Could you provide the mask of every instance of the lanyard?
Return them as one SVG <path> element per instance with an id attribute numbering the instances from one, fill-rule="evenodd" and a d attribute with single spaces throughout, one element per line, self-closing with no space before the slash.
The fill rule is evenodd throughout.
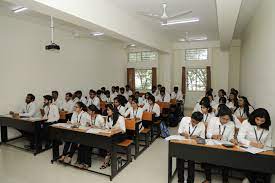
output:
<path id="1" fill-rule="evenodd" d="M 244 109 L 242 114 L 241 112 L 241 108 L 239 108 L 239 112 L 241 117 L 243 117 L 244 113 Z"/>
<path id="2" fill-rule="evenodd" d="M 219 125 L 219 135 L 221 135 L 223 136 L 226 128 L 226 127 L 225 125 L 222 133 L 222 135 L 221 132 L 221 125 Z"/>
<path id="3" fill-rule="evenodd" d="M 80 123 L 81 119 L 83 113 L 81 113 L 80 118 L 78 114 L 77 116 L 77 122 Z"/>
<path id="4" fill-rule="evenodd" d="M 207 122 L 208 116 L 208 115 L 207 113 L 205 120 L 204 118 L 204 122 Z"/>
<path id="5" fill-rule="evenodd" d="M 190 123 L 189 128 L 189 133 L 190 137 L 192 137 L 197 127 L 196 125 L 195 128 L 193 130 L 191 134 L 191 128 L 190 130 L 191 125 Z"/>
<path id="6" fill-rule="evenodd" d="M 262 131 L 259 138 L 258 137 L 255 127 L 254 129 L 255 135 L 257 142 L 260 142 L 263 135 L 264 129 Z"/>
<path id="7" fill-rule="evenodd" d="M 30 105 L 28 104 L 26 104 L 26 113 L 28 113 L 30 108 Z"/>
<path id="8" fill-rule="evenodd" d="M 133 108 L 133 113 L 134 119 L 136 117 L 137 113 L 138 110 L 134 111 L 134 110 Z"/>

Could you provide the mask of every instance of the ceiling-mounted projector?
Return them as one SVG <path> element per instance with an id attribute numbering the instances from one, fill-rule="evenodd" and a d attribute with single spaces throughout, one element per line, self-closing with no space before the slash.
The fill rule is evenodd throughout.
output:
<path id="1" fill-rule="evenodd" d="M 46 45 L 45 48 L 47 50 L 51 50 L 49 51 L 54 50 L 60 50 L 60 46 L 54 43 L 54 27 L 53 22 L 53 18 L 51 15 L 51 28 L 50 26 L 51 30 L 51 44 L 50 45 Z"/>

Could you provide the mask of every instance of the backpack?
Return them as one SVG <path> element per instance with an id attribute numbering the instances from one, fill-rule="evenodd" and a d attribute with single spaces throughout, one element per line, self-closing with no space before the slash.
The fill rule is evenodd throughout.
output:
<path id="1" fill-rule="evenodd" d="M 168 128 L 164 122 L 162 121 L 160 124 L 160 128 L 161 134 L 159 135 L 163 138 L 169 137 L 170 135 L 169 129 Z"/>

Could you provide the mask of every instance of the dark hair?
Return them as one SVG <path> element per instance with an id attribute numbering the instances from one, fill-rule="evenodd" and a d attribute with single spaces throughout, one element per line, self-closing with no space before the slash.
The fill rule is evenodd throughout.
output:
<path id="1" fill-rule="evenodd" d="M 162 85 L 160 84 L 158 84 L 157 87 L 162 87 Z"/>
<path id="2" fill-rule="evenodd" d="M 125 106 L 125 103 L 126 105 L 128 101 L 127 100 L 125 96 L 121 95 L 116 95 L 118 96 L 113 99 L 116 100 L 121 104 L 119 105 Z"/>
<path id="3" fill-rule="evenodd" d="M 133 95 L 131 95 L 129 96 L 128 101 L 129 99 L 130 98 L 134 99 L 136 97 Z"/>
<path id="4" fill-rule="evenodd" d="M 128 84 L 124 87 L 129 88 L 130 88 L 130 86 Z"/>
<path id="5" fill-rule="evenodd" d="M 221 92 L 224 97 L 226 94 L 226 93 L 224 89 L 220 89 L 219 92 Z"/>
<path id="6" fill-rule="evenodd" d="M 201 106 L 203 106 L 208 109 L 208 113 L 211 113 L 213 109 L 211 106 L 209 101 L 206 101 L 202 103 Z"/>
<path id="7" fill-rule="evenodd" d="M 151 100 L 154 104 L 155 102 L 155 97 L 152 95 L 150 95 L 148 99 L 149 100 Z"/>
<path id="8" fill-rule="evenodd" d="M 138 99 L 137 98 L 133 98 L 133 100 L 132 101 L 136 103 L 137 105 L 138 103 Z"/>
<path id="9" fill-rule="evenodd" d="M 208 97 L 203 97 L 199 103 L 201 105 L 206 102 L 206 103 L 210 103 L 210 101 Z"/>
<path id="10" fill-rule="evenodd" d="M 210 97 L 208 96 L 212 97 L 213 100 L 214 98 L 212 92 L 211 93 L 207 92 L 206 95 L 206 97 Z"/>
<path id="11" fill-rule="evenodd" d="M 81 95 L 82 97 L 82 92 L 83 91 L 79 90 L 74 93 L 77 95 Z"/>
<path id="12" fill-rule="evenodd" d="M 197 121 L 201 122 L 203 118 L 203 114 L 202 113 L 197 111 L 198 112 L 193 112 L 191 116 L 191 118 Z"/>
<path id="13" fill-rule="evenodd" d="M 174 90 L 177 90 L 180 89 L 176 86 L 175 85 Z"/>
<path id="14" fill-rule="evenodd" d="M 58 91 L 52 91 L 52 94 L 54 94 L 58 95 L 59 94 Z"/>
<path id="15" fill-rule="evenodd" d="M 43 98 L 47 100 L 52 102 L 53 100 L 52 96 L 50 95 L 44 95 Z"/>
<path id="16" fill-rule="evenodd" d="M 223 116 L 228 115 L 231 121 L 235 121 L 233 119 L 232 111 L 224 104 L 221 104 L 217 107 L 219 108 L 218 112 L 217 117 L 219 117 Z"/>
<path id="17" fill-rule="evenodd" d="M 105 95 L 110 94 L 110 92 L 111 91 L 107 90 L 105 91 Z"/>
<path id="18" fill-rule="evenodd" d="M 69 92 L 65 94 L 68 95 L 70 97 L 72 97 L 73 96 L 71 92 Z"/>
<path id="19" fill-rule="evenodd" d="M 158 88 L 155 86 L 151 86 L 153 87 L 151 88 L 156 90 Z"/>
<path id="20" fill-rule="evenodd" d="M 89 91 L 89 92 L 93 94 L 96 94 L 96 91 L 92 89 Z"/>
<path id="21" fill-rule="evenodd" d="M 121 87 L 120 90 L 125 91 L 124 87 Z"/>
<path id="22" fill-rule="evenodd" d="M 230 97 L 229 95 L 228 101 L 233 103 L 236 108 L 238 105 L 238 101 L 236 93 L 232 92 L 229 94 L 234 96 L 233 100 L 230 99 Z"/>
<path id="23" fill-rule="evenodd" d="M 33 94 L 30 93 L 26 95 L 31 98 L 32 101 L 35 101 L 35 96 Z"/>
<path id="24" fill-rule="evenodd" d="M 120 115 L 119 111 L 116 109 L 118 108 L 116 108 L 111 104 L 107 104 L 106 106 L 107 110 L 109 108 L 113 113 L 112 120 L 113 118 L 113 126 L 116 124 L 118 119 Z M 108 122 L 110 117 L 111 116 L 108 116 Z"/>
<path id="25" fill-rule="evenodd" d="M 107 89 L 105 87 L 101 87 L 101 91 L 105 91 Z"/>
<path id="26" fill-rule="evenodd" d="M 222 104 L 226 104 L 227 99 L 224 97 L 220 97 L 219 99 L 219 103 Z"/>
<path id="27" fill-rule="evenodd" d="M 82 108 L 83 111 L 87 112 L 87 110 L 88 110 L 86 105 L 82 102 L 80 102 L 80 101 L 75 104 L 77 105 L 81 108 Z"/>
<path id="28" fill-rule="evenodd" d="M 263 108 L 259 108 L 255 110 L 250 114 L 250 115 L 248 119 L 249 123 L 254 126 L 256 126 L 257 125 L 255 121 L 255 119 L 256 117 L 265 118 L 265 123 L 261 124 L 260 127 L 261 128 L 268 130 L 271 125 L 271 121 L 270 116 L 267 110 Z"/>
<path id="29" fill-rule="evenodd" d="M 88 107 L 88 110 L 95 112 L 96 114 L 100 114 L 100 112 L 96 106 L 92 104 Z"/>
<path id="30" fill-rule="evenodd" d="M 209 95 L 213 95 L 213 89 L 211 88 L 208 90 L 207 90 L 205 95 L 208 96 Z"/>
<path id="31" fill-rule="evenodd" d="M 97 90 L 96 94 L 99 95 L 103 92 L 101 90 Z"/>
<path id="32" fill-rule="evenodd" d="M 238 97 L 244 100 L 244 112 L 247 116 L 248 118 L 250 114 L 249 112 L 249 108 L 250 104 L 248 101 L 247 97 L 242 96 Z M 238 104 L 237 107 L 234 111 L 234 112 L 240 107 Z"/>

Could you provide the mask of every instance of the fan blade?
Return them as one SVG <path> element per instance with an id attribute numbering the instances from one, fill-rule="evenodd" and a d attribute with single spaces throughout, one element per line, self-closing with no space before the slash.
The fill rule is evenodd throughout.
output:
<path id="1" fill-rule="evenodd" d="M 143 12 L 139 12 L 136 14 L 140 15 L 154 19 L 158 20 L 162 19 L 160 17 L 160 15 L 152 13 Z"/>
<path id="2" fill-rule="evenodd" d="M 192 13 L 192 10 L 188 10 L 190 11 L 186 11 L 172 16 L 169 16 L 168 20 L 174 19 L 188 14 Z"/>

